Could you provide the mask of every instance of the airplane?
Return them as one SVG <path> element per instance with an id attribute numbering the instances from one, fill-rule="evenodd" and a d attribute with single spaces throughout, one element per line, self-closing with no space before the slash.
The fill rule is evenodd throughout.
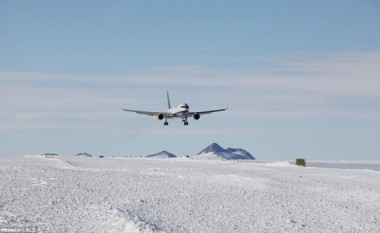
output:
<path id="1" fill-rule="evenodd" d="M 226 108 L 213 110 L 204 111 L 192 112 L 189 111 L 189 105 L 185 103 L 182 103 L 177 107 L 172 108 L 170 102 L 169 93 L 167 90 L 167 95 L 168 109 L 169 110 L 160 112 L 144 111 L 138 110 L 124 109 L 122 108 L 123 111 L 132 112 L 139 114 L 151 116 L 155 116 L 157 119 L 161 121 L 161 120 L 165 119 L 164 126 L 168 126 L 168 119 L 173 118 L 181 118 L 184 125 L 186 126 L 189 124 L 188 121 L 188 117 L 192 117 L 195 120 L 199 120 L 201 115 L 208 114 L 215 112 L 224 111 L 228 109 L 228 105 Z"/>

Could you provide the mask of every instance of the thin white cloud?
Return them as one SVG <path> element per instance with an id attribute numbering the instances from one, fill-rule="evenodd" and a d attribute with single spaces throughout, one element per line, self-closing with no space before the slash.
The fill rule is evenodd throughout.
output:
<path id="1" fill-rule="evenodd" d="M 379 120 L 380 108 L 360 108 L 356 105 L 366 105 L 370 102 L 378 101 L 380 97 L 380 52 L 353 53 L 313 54 L 299 53 L 284 57 L 268 58 L 251 57 L 252 62 L 265 61 L 272 66 L 248 69 L 235 69 L 188 66 L 161 67 L 148 69 L 135 75 L 80 75 L 41 73 L 0 72 L 0 101 L 2 107 L 0 111 L 1 129 L 24 128 L 78 127 L 87 128 L 93 127 L 106 118 L 116 122 L 127 115 L 119 113 L 118 104 L 134 108 L 144 106 L 144 109 L 158 110 L 157 104 L 165 108 L 165 90 L 173 90 L 177 97 L 173 101 L 189 100 L 198 105 L 198 110 L 215 106 L 230 104 L 230 109 L 219 118 L 242 119 L 285 119 L 290 120 L 326 118 L 343 119 L 362 119 Z M 355 99 L 357 104 L 341 107 L 342 100 L 346 106 L 348 101 L 343 99 Z M 82 122 L 74 119 L 95 119 Z M 127 117 L 139 117 L 133 114 Z"/>
<path id="2" fill-rule="evenodd" d="M 142 73 L 134 75 L 106 76 L 99 75 L 76 75 L 33 73 L 0 72 L 0 80 L 22 84 L 22 82 L 34 82 L 38 81 L 45 82 L 88 83 L 113 84 L 127 85 L 138 84 L 151 86 L 156 85 L 199 86 L 218 87 L 253 88 L 257 89 L 280 90 L 292 91 L 293 90 L 314 91 L 331 94 L 342 95 L 367 96 L 379 96 L 380 82 L 378 76 L 380 72 L 380 52 L 369 52 L 349 53 L 320 54 L 310 54 L 300 53 L 285 57 L 267 58 L 253 58 L 252 62 L 256 61 L 264 60 L 271 64 L 270 68 L 246 69 L 223 69 L 194 66 L 184 66 L 162 67 L 146 70 Z"/>

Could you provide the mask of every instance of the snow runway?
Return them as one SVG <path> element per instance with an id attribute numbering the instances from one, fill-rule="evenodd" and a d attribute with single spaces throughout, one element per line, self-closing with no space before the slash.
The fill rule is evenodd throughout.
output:
<path id="1" fill-rule="evenodd" d="M 111 158 L 89 158 L 67 157 L 50 158 L 34 157 L 0 158 L 0 228 L 6 226 L 37 226 L 40 232 L 302 232 L 380 232 L 380 171 L 364 170 L 296 167 L 286 163 L 266 163 L 223 161 L 208 161 L 181 159 Z"/>

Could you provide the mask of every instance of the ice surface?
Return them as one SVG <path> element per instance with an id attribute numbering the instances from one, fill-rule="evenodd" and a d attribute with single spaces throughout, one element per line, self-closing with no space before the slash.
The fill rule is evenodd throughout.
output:
<path id="1" fill-rule="evenodd" d="M 380 172 L 368 170 L 298 167 L 286 162 L 271 162 L 200 160 L 183 158 L 161 159 L 137 158 L 106 158 L 62 157 L 52 158 L 36 157 L 0 158 L 0 226 L 37 226 L 41 232 L 302 232 L 380 232 Z"/>
<path id="2" fill-rule="evenodd" d="M 307 161 L 307 165 L 311 167 L 335 168 L 350 169 L 366 169 L 371 170 L 380 171 L 380 161 Z"/>

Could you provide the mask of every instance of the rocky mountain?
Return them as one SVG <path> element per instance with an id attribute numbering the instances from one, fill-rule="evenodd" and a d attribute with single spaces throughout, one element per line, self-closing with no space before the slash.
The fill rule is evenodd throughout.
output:
<path id="1" fill-rule="evenodd" d="M 216 143 L 213 143 L 207 147 L 196 155 L 196 156 L 200 158 L 213 159 L 225 159 L 229 160 L 242 159 L 247 159 L 254 160 L 255 158 L 248 152 L 242 149 L 229 148 L 225 149 L 220 146 Z"/>
<path id="2" fill-rule="evenodd" d="M 174 158 L 177 156 L 173 154 L 166 151 L 162 151 L 160 152 L 159 152 L 155 154 L 148 155 L 145 157 L 161 158 Z"/>
<path id="3" fill-rule="evenodd" d="M 90 154 L 85 152 L 83 153 L 79 153 L 76 155 L 74 156 L 85 157 L 94 157 Z"/>
<path id="4" fill-rule="evenodd" d="M 43 157 L 47 157 L 45 158 L 54 157 L 60 156 L 58 154 L 54 153 L 44 153 L 40 155 Z"/>

